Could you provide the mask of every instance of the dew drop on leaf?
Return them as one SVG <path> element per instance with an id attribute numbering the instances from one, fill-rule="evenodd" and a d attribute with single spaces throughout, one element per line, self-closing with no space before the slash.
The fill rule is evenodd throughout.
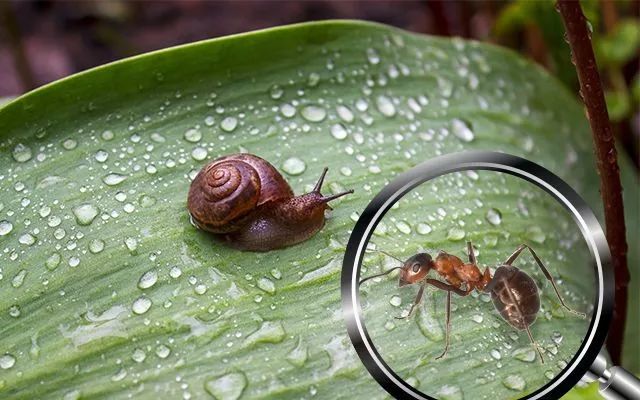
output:
<path id="1" fill-rule="evenodd" d="M 462 391 L 459 387 L 450 385 L 445 385 L 439 389 L 436 395 L 439 400 L 463 400 L 464 396 Z"/>
<path id="2" fill-rule="evenodd" d="M 6 220 L 2 220 L 1 222 L 0 220 L 0 236 L 5 236 L 9 234 L 13 229 L 13 225 L 10 221 Z"/>
<path id="3" fill-rule="evenodd" d="M 276 290 L 275 288 L 275 284 L 269 279 L 265 277 L 263 277 L 258 280 L 257 285 L 260 289 L 270 294 L 274 294 Z"/>
<path id="4" fill-rule="evenodd" d="M 466 236 L 466 232 L 462 229 L 457 227 L 454 227 L 449 230 L 447 234 L 447 239 L 453 241 L 458 241 L 462 240 Z"/>
<path id="5" fill-rule="evenodd" d="M 282 170 L 290 175 L 295 176 L 302 174 L 306 169 L 306 165 L 304 161 L 299 158 L 295 157 L 291 157 L 284 161 L 282 165 Z"/>
<path id="6" fill-rule="evenodd" d="M 310 122 L 320 122 L 325 119 L 327 114 L 325 109 L 319 106 L 315 105 L 310 105 L 303 108 L 301 112 L 303 118 Z"/>
<path id="7" fill-rule="evenodd" d="M 305 363 L 308 357 L 308 350 L 306 345 L 305 345 L 299 336 L 296 346 L 287 354 L 286 359 L 288 362 L 297 367 L 302 367 Z"/>
<path id="8" fill-rule="evenodd" d="M 519 348 L 513 351 L 512 355 L 515 359 L 526 362 L 531 362 L 535 361 L 536 357 L 536 353 L 534 349 L 529 346 L 527 347 Z"/>
<path id="9" fill-rule="evenodd" d="M 109 173 L 103 177 L 103 182 L 108 185 L 110 186 L 114 186 L 119 184 L 123 182 L 123 181 L 127 179 L 127 176 L 121 174 L 115 173 Z"/>
<path id="10" fill-rule="evenodd" d="M 202 135 L 199 129 L 189 128 L 184 134 L 184 139 L 189 142 L 194 143 L 201 141 Z"/>
<path id="11" fill-rule="evenodd" d="M 426 235 L 432 232 L 433 229 L 432 228 L 429 224 L 422 222 L 423 223 L 419 223 L 417 227 L 417 232 L 421 235 Z"/>
<path id="12" fill-rule="evenodd" d="M 451 129 L 453 134 L 459 139 L 464 142 L 469 142 L 473 141 L 475 137 L 474 132 L 470 128 L 468 124 L 464 121 L 459 119 L 454 119 L 451 123 Z"/>
<path id="13" fill-rule="evenodd" d="M 83 226 L 91 224 L 99 212 L 98 208 L 92 204 L 86 203 L 75 207 L 73 210 L 73 213 L 78 224 Z"/>
<path id="14" fill-rule="evenodd" d="M 12 153 L 12 155 L 15 161 L 22 163 L 29 161 L 32 157 L 32 153 L 31 148 L 21 143 L 19 143 L 13 148 Z"/>
<path id="15" fill-rule="evenodd" d="M 517 391 L 522 391 L 526 388 L 526 383 L 524 379 L 519 375 L 509 375 L 503 379 L 502 382 L 505 387 L 512 390 Z"/>
<path id="16" fill-rule="evenodd" d="M 10 354 L 6 353 L 1 356 L 0 357 L 0 368 L 5 370 L 11 368 L 15 365 L 16 361 L 15 357 Z"/>
<path id="17" fill-rule="evenodd" d="M 243 372 L 233 372 L 222 376 L 211 379 L 205 381 L 204 386 L 207 393 L 217 400 L 236 400 L 240 398 L 247 385 L 247 379 Z"/>
<path id="18" fill-rule="evenodd" d="M 530 240 L 536 243 L 540 244 L 544 243 L 546 239 L 546 235 L 540 227 L 536 225 L 527 228 L 526 233 L 526 237 Z"/>
<path id="19" fill-rule="evenodd" d="M 238 124 L 238 120 L 234 117 L 228 116 L 223 119 L 220 124 L 221 129 L 226 132 L 233 132 L 236 128 Z"/>
<path id="20" fill-rule="evenodd" d="M 143 289 L 147 289 L 153 286 L 157 282 L 158 276 L 156 271 L 155 270 L 151 270 L 146 272 L 140 277 L 138 284 L 138 288 Z"/>
<path id="21" fill-rule="evenodd" d="M 146 313 L 150 308 L 152 304 L 152 302 L 149 298 L 142 296 L 141 296 L 134 301 L 132 305 L 132 311 L 136 314 L 140 315 Z"/>
<path id="22" fill-rule="evenodd" d="M 376 105 L 379 112 L 383 115 L 387 117 L 393 117 L 396 113 L 396 109 L 392 101 L 387 96 L 381 95 L 376 98 Z"/>
<path id="23" fill-rule="evenodd" d="M 487 212 L 485 216 L 486 220 L 491 224 L 496 226 L 501 224 L 502 220 L 502 215 L 500 211 L 498 209 L 494 208 L 490 208 Z"/>

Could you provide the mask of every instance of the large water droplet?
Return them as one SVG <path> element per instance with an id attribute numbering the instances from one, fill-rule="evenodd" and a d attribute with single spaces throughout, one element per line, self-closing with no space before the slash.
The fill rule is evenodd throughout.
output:
<path id="1" fill-rule="evenodd" d="M 277 321 L 265 321 L 258 330 L 252 333 L 246 337 L 245 341 L 245 345 L 252 345 L 258 343 L 278 343 L 285 339 L 286 334 L 283 326 L 281 322 Z"/>
<path id="2" fill-rule="evenodd" d="M 504 378 L 502 382 L 505 387 L 512 390 L 518 391 L 522 391 L 526 388 L 526 383 L 524 379 L 519 375 L 510 375 L 505 378 Z"/>
<path id="3" fill-rule="evenodd" d="M 18 242 L 21 244 L 29 246 L 33 245 L 36 241 L 36 237 L 29 233 L 24 233 L 18 238 Z"/>
<path id="4" fill-rule="evenodd" d="M 4 355 L 0 356 L 0 368 L 5 370 L 8 369 L 12 368 L 15 364 L 16 360 L 14 356 L 10 354 L 6 353 Z"/>
<path id="5" fill-rule="evenodd" d="M 307 120 L 311 122 L 320 122 L 324 120 L 327 114 L 325 109 L 319 106 L 315 105 L 310 105 L 303 108 L 301 112 L 302 117 Z"/>
<path id="6" fill-rule="evenodd" d="M 27 146 L 21 143 L 19 143 L 13 148 L 12 153 L 12 155 L 15 161 L 22 163 L 27 161 L 31 159 L 32 157 L 32 153 L 31 149 Z"/>
<path id="7" fill-rule="evenodd" d="M 204 384 L 205 391 L 217 400 L 236 400 L 240 398 L 247 385 L 247 379 L 243 372 L 233 372 L 222 376 L 207 380 Z"/>
<path id="8" fill-rule="evenodd" d="M 274 282 L 269 279 L 265 277 L 263 277 L 258 280 L 257 285 L 260 289 L 270 294 L 274 294 L 276 290 Z"/>
<path id="9" fill-rule="evenodd" d="M 448 231 L 447 235 L 447 239 L 453 241 L 458 241 L 462 240 L 466 236 L 466 232 L 462 229 L 457 227 L 453 227 Z"/>
<path id="10" fill-rule="evenodd" d="M 342 124 L 334 124 L 331 128 L 331 133 L 334 138 L 338 140 L 343 140 L 347 138 L 348 134 L 347 130 L 345 128 Z"/>
<path id="11" fill-rule="evenodd" d="M 228 116 L 223 119 L 220 124 L 221 128 L 226 132 L 233 132 L 236 128 L 238 124 L 238 120 L 234 117 Z"/>
<path id="12" fill-rule="evenodd" d="M 284 92 L 284 91 L 279 85 L 275 84 L 270 87 L 269 92 L 270 97 L 275 100 L 279 99 L 283 96 Z"/>
<path id="13" fill-rule="evenodd" d="M 282 165 L 283 171 L 290 175 L 294 176 L 302 174 L 306 169 L 306 165 L 304 161 L 296 157 L 291 157 L 284 161 Z"/>
<path id="14" fill-rule="evenodd" d="M 439 400 L 463 400 L 464 396 L 462 391 L 459 387 L 450 385 L 445 385 L 439 389 L 436 395 Z"/>
<path id="15" fill-rule="evenodd" d="M 192 128 L 187 130 L 184 134 L 184 139 L 189 142 L 194 143 L 195 143 L 200 141 L 202 137 L 202 133 L 197 129 Z"/>
<path id="16" fill-rule="evenodd" d="M 538 226 L 533 226 L 527 227 L 526 233 L 526 237 L 530 240 L 536 243 L 543 244 L 546 239 L 546 235 L 542 229 Z"/>
<path id="17" fill-rule="evenodd" d="M 382 114 L 387 117 L 392 117 L 396 114 L 396 110 L 394 105 L 392 101 L 386 96 L 382 95 L 377 97 L 376 104 L 378 111 Z"/>
<path id="18" fill-rule="evenodd" d="M 419 307 L 418 312 L 417 319 L 417 323 L 419 328 L 423 335 L 432 341 L 442 341 L 444 338 L 444 332 L 438 320 L 429 312 L 422 307 Z"/>
<path id="19" fill-rule="evenodd" d="M 103 182 L 108 185 L 111 186 L 117 185 L 121 183 L 128 178 L 127 177 L 127 176 L 121 174 L 115 173 L 110 173 L 103 177 Z"/>
<path id="20" fill-rule="evenodd" d="M 156 347 L 155 352 L 158 357 L 162 359 L 166 359 L 171 353 L 171 349 L 167 346 L 163 344 L 161 344 Z"/>
<path id="21" fill-rule="evenodd" d="M 353 112 L 352 112 L 350 108 L 344 105 L 338 105 L 336 109 L 339 118 L 343 121 L 349 123 L 353 122 L 354 118 Z"/>
<path id="22" fill-rule="evenodd" d="M 530 346 L 526 346 L 528 347 L 519 348 L 513 351 L 512 355 L 515 359 L 526 362 L 533 362 L 536 358 L 536 353 L 534 349 Z"/>
<path id="23" fill-rule="evenodd" d="M 380 57 L 377 51 L 373 48 L 368 48 L 366 51 L 367 59 L 370 64 L 375 65 L 379 64 L 380 62 Z"/>
<path id="24" fill-rule="evenodd" d="M 500 211 L 498 209 L 494 208 L 490 208 L 487 212 L 485 216 L 486 220 L 491 224 L 494 225 L 500 225 L 502 221 L 502 215 Z"/>
<path id="25" fill-rule="evenodd" d="M 91 224 L 99 212 L 98 208 L 92 204 L 86 203 L 78 206 L 73 209 L 73 213 L 78 224 L 83 226 Z"/>
<path id="26" fill-rule="evenodd" d="M 417 232 L 422 235 L 426 235 L 432 232 L 433 229 L 432 228 L 429 224 L 425 223 L 419 223 L 417 227 Z"/>
<path id="27" fill-rule="evenodd" d="M 140 278 L 138 283 L 138 287 L 141 289 L 146 289 L 151 287 L 157 282 L 158 276 L 156 271 L 155 270 L 151 270 L 144 273 Z"/>
<path id="28" fill-rule="evenodd" d="M 152 304 L 152 301 L 148 298 L 144 296 L 141 296 L 134 301 L 132 305 L 132 311 L 136 314 L 140 315 L 146 313 L 150 308 Z"/>
<path id="29" fill-rule="evenodd" d="M 305 363 L 308 357 L 308 351 L 307 347 L 299 336 L 296 347 L 294 348 L 287 354 L 286 358 L 288 362 L 297 367 L 302 367 Z"/>
<path id="30" fill-rule="evenodd" d="M 136 362 L 139 363 L 143 362 L 146 358 L 146 354 L 144 350 L 137 348 L 133 351 L 131 358 Z"/>
<path id="31" fill-rule="evenodd" d="M 458 119 L 454 119 L 451 123 L 451 128 L 454 135 L 461 140 L 465 142 L 472 142 L 475 136 L 473 132 L 469 126 L 465 121 Z"/>
<path id="32" fill-rule="evenodd" d="M 2 220 L 1 222 L 0 220 L 0 236 L 5 236 L 10 233 L 13 229 L 13 225 L 10 221 L 6 220 Z"/>

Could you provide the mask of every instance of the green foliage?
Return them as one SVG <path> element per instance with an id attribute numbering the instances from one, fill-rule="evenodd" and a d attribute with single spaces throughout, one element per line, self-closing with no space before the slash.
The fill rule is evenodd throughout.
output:
<path id="1" fill-rule="evenodd" d="M 354 22 L 321 22 L 272 29 L 173 48 L 118 62 L 70 77 L 23 96 L 0 109 L 0 248 L 0 397 L 18 399 L 51 398 L 237 398 L 324 398 L 386 398 L 358 361 L 346 335 L 340 308 L 339 277 L 342 254 L 357 214 L 391 177 L 437 154 L 470 149 L 496 149 L 532 158 L 563 177 L 591 203 L 596 211 L 601 209 L 588 129 L 580 104 L 558 81 L 510 51 L 474 42 L 420 36 L 378 25 Z M 286 161 L 296 157 L 305 167 L 285 174 L 298 194 L 310 188 L 325 165 L 330 166 L 327 193 L 354 187 L 356 193 L 337 202 L 325 228 L 310 241 L 284 250 L 257 254 L 226 249 L 190 225 L 184 202 L 191 178 L 209 158 L 246 150 L 264 157 L 286 172 Z M 521 241 L 534 241 L 554 272 L 563 279 L 562 289 L 579 307 L 586 308 L 587 277 L 574 273 L 587 254 L 561 240 L 570 226 L 565 216 L 546 213 L 547 199 L 515 184 L 484 176 L 475 184 L 487 194 L 485 206 L 472 202 L 476 194 L 445 191 L 426 202 L 412 196 L 395 211 L 410 227 L 391 225 L 376 241 L 403 256 L 421 247 L 460 253 L 463 241 L 449 233 L 454 222 L 465 222 L 465 237 L 477 243 L 483 264 L 502 259 Z M 432 369 L 453 364 L 457 388 L 466 396 L 515 397 L 550 379 L 535 363 L 514 360 L 507 348 L 527 347 L 527 338 L 516 334 L 487 305 L 472 299 L 457 304 L 451 357 L 438 364 L 431 358 L 444 341 L 409 321 L 376 339 L 380 346 L 389 349 L 399 371 L 415 376 L 417 387 L 431 393 L 447 389 Z M 547 352 L 549 374 L 557 374 L 580 338 L 581 320 L 563 315 L 552 297 L 544 296 L 545 312 L 532 328 Z M 419 315 L 442 330 L 441 293 L 433 293 Z M 421 209 L 437 198 L 450 217 L 429 221 L 432 232 L 418 235 L 418 222 L 434 211 Z M 504 227 L 490 226 L 485 220 L 488 206 L 501 209 Z M 378 321 L 395 321 L 388 300 L 379 305 Z M 417 343 L 408 356 L 393 344 L 408 336 Z M 408 289 L 397 293 L 406 305 L 415 293 Z M 554 356 L 554 330 L 564 335 Z M 532 213 L 527 218 L 516 205 L 519 198 Z M 505 375 L 519 376 L 526 384 L 520 389 L 519 380 L 503 382 Z M 379 284 L 381 296 L 391 292 L 386 281 Z M 637 189 L 631 184 L 624 195 L 637 197 Z M 498 235 L 495 245 L 482 240 L 486 235 Z M 500 350 L 502 369 L 490 351 Z M 639 265 L 634 249 L 630 265 Z M 482 311 L 483 322 L 471 322 Z M 522 263 L 531 272 L 531 259 Z"/>

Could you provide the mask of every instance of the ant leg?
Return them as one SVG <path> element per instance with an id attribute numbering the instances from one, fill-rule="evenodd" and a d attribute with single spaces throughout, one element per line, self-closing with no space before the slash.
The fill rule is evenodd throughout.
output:
<path id="1" fill-rule="evenodd" d="M 567 306 L 559 292 L 554 279 L 544 265 L 541 260 L 533 249 L 529 246 L 525 244 L 521 244 L 514 252 L 505 262 L 506 265 L 511 265 L 520 254 L 525 248 L 529 250 L 537 264 L 544 274 L 546 278 L 551 284 L 562 306 L 570 312 L 575 314 L 584 318 L 586 314 L 576 311 Z"/>
<path id="2" fill-rule="evenodd" d="M 420 287 L 416 297 L 407 315 L 403 317 L 394 317 L 397 319 L 408 319 L 410 318 L 415 307 L 421 302 L 423 294 L 426 285 L 424 282 Z"/>
<path id="3" fill-rule="evenodd" d="M 469 262 L 474 265 L 477 265 L 477 260 L 476 258 L 474 249 L 472 244 L 471 241 L 468 241 L 467 244 L 467 251 Z"/>
<path id="4" fill-rule="evenodd" d="M 539 355 L 541 359 L 541 363 L 543 364 L 545 363 L 544 360 L 540 347 L 535 341 L 528 326 L 526 326 L 526 330 L 532 345 L 535 348 Z"/>
<path id="5" fill-rule="evenodd" d="M 450 323 L 451 315 L 451 291 L 447 292 L 446 315 L 445 338 L 445 347 L 443 351 L 439 356 L 435 358 L 437 360 L 443 358 L 447 354 L 450 342 L 450 337 L 451 321 Z"/>

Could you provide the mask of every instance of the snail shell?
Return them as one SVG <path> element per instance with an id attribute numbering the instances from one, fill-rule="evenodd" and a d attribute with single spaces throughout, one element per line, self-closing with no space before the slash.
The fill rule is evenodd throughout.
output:
<path id="1" fill-rule="evenodd" d="M 189 209 L 194 223 L 202 229 L 214 233 L 224 233 L 236 231 L 258 207 L 270 202 L 292 198 L 294 193 L 289 185 L 275 168 L 265 160 L 257 156 L 249 154 L 240 154 L 223 157 L 215 160 L 207 165 L 201 170 L 193 181 L 189 190 L 188 201 Z"/>

